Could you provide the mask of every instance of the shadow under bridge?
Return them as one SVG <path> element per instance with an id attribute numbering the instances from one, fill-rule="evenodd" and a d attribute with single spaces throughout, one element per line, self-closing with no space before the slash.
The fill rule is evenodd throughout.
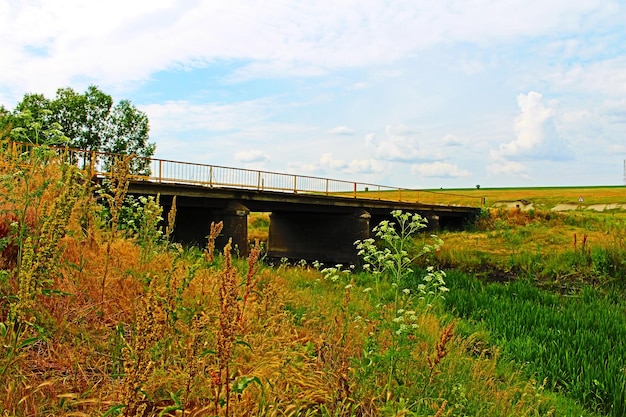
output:
<path id="1" fill-rule="evenodd" d="M 190 245 L 205 246 L 211 223 L 222 221 L 224 226 L 221 235 L 216 241 L 216 249 L 222 249 L 230 237 L 240 256 L 246 256 L 248 252 L 248 213 L 253 212 L 271 212 L 266 255 L 271 258 L 287 258 L 291 260 L 301 260 L 340 263 L 356 263 L 359 259 L 353 242 L 371 237 L 373 227 L 383 220 L 392 218 L 391 211 L 396 209 L 419 214 L 428 219 L 428 230 L 459 229 L 479 215 L 480 207 L 447 206 L 401 201 L 390 201 L 349 196 L 307 193 L 291 193 L 258 189 L 247 189 L 185 184 L 135 180 L 130 183 L 129 193 L 135 195 L 160 195 L 160 201 L 166 214 L 169 210 L 175 195 L 177 212 L 173 237 L 174 241 Z"/>

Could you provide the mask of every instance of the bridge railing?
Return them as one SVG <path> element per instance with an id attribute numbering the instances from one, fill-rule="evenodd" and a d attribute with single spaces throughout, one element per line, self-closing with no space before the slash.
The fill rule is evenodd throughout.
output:
<path id="1" fill-rule="evenodd" d="M 482 197 L 441 192 L 393 187 L 376 184 L 341 180 L 318 177 L 230 167 L 124 155 L 62 147 L 49 147 L 66 161 L 88 171 L 90 176 L 106 177 L 110 175 L 110 168 L 117 160 L 127 159 L 131 169 L 131 178 L 135 180 L 213 187 L 236 188 L 251 190 L 309 194 L 355 198 L 373 199 L 390 201 L 456 205 L 481 206 L 484 202 Z M 11 153 L 22 155 L 31 154 L 37 145 L 10 141 L 6 146 L 11 146 Z"/>
<path id="2" fill-rule="evenodd" d="M 361 192 L 377 190 L 378 198 L 383 198 L 384 194 L 395 193 L 397 197 L 391 197 L 392 199 L 401 198 L 401 188 L 318 177 L 230 167 L 167 160 L 151 158 L 151 173 L 149 180 L 160 182 L 169 182 L 183 184 L 201 185 L 211 187 L 224 187 L 250 189 L 262 191 L 271 191 L 297 193 L 311 193 L 327 195 L 333 195 L 337 194 L 357 198 Z"/>

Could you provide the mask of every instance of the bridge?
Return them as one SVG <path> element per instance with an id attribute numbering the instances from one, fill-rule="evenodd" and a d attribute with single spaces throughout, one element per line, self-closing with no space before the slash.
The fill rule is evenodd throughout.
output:
<path id="1" fill-rule="evenodd" d="M 248 250 L 247 216 L 251 212 L 270 212 L 270 219 L 267 255 L 273 258 L 303 259 L 333 262 L 357 262 L 354 241 L 370 237 L 373 227 L 384 219 L 390 219 L 392 210 L 401 210 L 419 214 L 426 218 L 429 230 L 459 229 L 479 214 L 483 199 L 474 196 L 474 205 L 445 205 L 422 202 L 431 192 L 325 178 L 203 164 L 63 148 L 57 148 L 71 162 L 88 171 L 92 177 L 101 180 L 111 175 L 111 167 L 115 167 L 122 161 L 131 174 L 126 177 L 129 182 L 128 193 L 132 195 L 159 196 L 165 214 L 170 210 L 175 196 L 177 211 L 173 239 L 184 244 L 205 245 L 211 222 L 224 222 L 222 233 L 215 245 L 222 248 L 230 237 L 241 255 L 246 255 Z"/>
<path id="2" fill-rule="evenodd" d="M 373 227 L 381 221 L 391 217 L 391 211 L 397 209 L 417 213 L 427 218 L 429 229 L 459 229 L 479 213 L 482 199 L 475 198 L 476 206 L 438 205 L 409 200 L 408 195 L 415 195 L 415 190 L 325 178 L 166 160 L 153 158 L 146 177 L 132 179 L 128 192 L 137 195 L 160 195 L 160 201 L 166 212 L 171 206 L 173 197 L 176 196 L 177 215 L 173 239 L 184 243 L 201 245 L 205 244 L 211 222 L 223 221 L 224 227 L 222 235 L 215 244 L 219 247 L 225 245 L 227 239 L 232 238 L 241 255 L 246 255 L 248 248 L 247 217 L 250 212 L 270 212 L 270 220 L 267 253 L 270 258 L 306 259 L 333 262 L 357 262 L 355 240 L 369 238 Z"/>

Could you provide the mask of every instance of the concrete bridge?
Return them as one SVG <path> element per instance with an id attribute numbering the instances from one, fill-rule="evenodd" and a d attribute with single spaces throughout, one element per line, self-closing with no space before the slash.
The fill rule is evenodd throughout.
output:
<path id="1" fill-rule="evenodd" d="M 315 260 L 329 262 L 356 263 L 357 257 L 354 241 L 370 237 L 373 227 L 384 219 L 390 219 L 392 210 L 400 209 L 427 217 L 429 230 L 460 229 L 479 214 L 481 200 L 477 199 L 475 207 L 426 204 L 406 199 L 407 192 L 412 190 L 322 178 L 152 159 L 149 177 L 133 179 L 129 186 L 129 193 L 136 195 L 158 195 L 166 213 L 171 206 L 173 197 L 176 196 L 177 215 L 173 239 L 186 244 L 205 245 L 211 222 L 223 221 L 224 228 L 215 245 L 222 248 L 230 237 L 243 257 L 248 252 L 247 217 L 250 212 L 271 212 L 267 250 L 269 258 L 279 258 Z"/>
<path id="2" fill-rule="evenodd" d="M 392 201 L 329 195 L 324 195 L 230 188 L 214 188 L 202 186 L 148 181 L 132 181 L 128 192 L 135 195 L 160 195 L 160 201 L 166 213 L 171 206 L 173 197 L 176 196 L 177 217 L 173 236 L 174 240 L 188 244 L 205 245 L 211 222 L 223 221 L 224 228 L 216 243 L 219 248 L 224 246 L 228 238 L 232 238 L 241 255 L 246 255 L 248 250 L 247 217 L 250 212 L 271 212 L 267 251 L 269 257 L 276 258 L 302 259 L 332 262 L 357 262 L 354 241 L 371 237 L 371 229 L 382 220 L 391 218 L 391 211 L 397 209 L 419 214 L 427 218 L 430 231 L 442 228 L 459 229 L 479 213 L 480 208 L 422 204 L 414 202 Z"/>
<path id="3" fill-rule="evenodd" d="M 118 167 L 117 161 L 123 160 L 126 168 L 121 170 L 129 181 L 128 193 L 136 195 L 159 195 L 166 214 L 172 204 L 172 199 L 176 196 L 177 215 L 173 238 L 181 243 L 205 245 L 211 222 L 223 221 L 225 227 L 215 245 L 222 248 L 230 237 L 242 256 L 248 253 L 247 217 L 250 212 L 271 212 L 267 252 L 270 257 L 338 262 L 357 262 L 354 241 L 370 237 L 372 228 L 382 220 L 391 218 L 391 211 L 397 209 L 419 214 L 427 218 L 430 230 L 444 228 L 459 229 L 480 212 L 481 199 L 477 198 L 475 206 L 439 205 L 407 200 L 408 191 L 414 196 L 417 191 L 379 185 L 281 173 L 234 168 L 210 165 L 64 148 L 57 148 L 57 152 L 67 161 L 87 171 L 91 178 L 103 179 L 111 175 L 111 167 Z M 15 142 L 11 145 L 16 154 L 31 150 L 35 145 Z M 418 191 L 423 195 L 430 191 Z"/>

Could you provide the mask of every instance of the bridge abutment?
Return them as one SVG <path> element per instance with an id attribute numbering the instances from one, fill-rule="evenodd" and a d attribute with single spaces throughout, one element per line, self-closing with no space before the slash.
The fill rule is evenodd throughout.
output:
<path id="1" fill-rule="evenodd" d="M 293 260 L 303 259 L 356 264 L 358 260 L 357 252 L 354 245 L 354 241 L 370 238 L 370 220 L 371 216 L 366 210 L 358 209 L 351 212 L 343 213 L 325 213 L 282 211 L 276 211 L 271 213 L 268 243 L 268 256 L 272 258 L 287 258 Z"/>
<path id="2" fill-rule="evenodd" d="M 248 252 L 247 227 L 247 217 L 250 211 L 246 206 L 236 202 L 230 202 L 225 208 L 182 206 L 178 204 L 173 237 L 174 241 L 190 245 L 201 247 L 206 246 L 207 240 L 210 230 L 210 226 L 212 222 L 223 222 L 223 227 L 222 231 L 215 241 L 215 246 L 217 250 L 222 250 L 230 238 L 232 238 L 232 244 L 234 248 L 240 256 L 247 256 Z"/>

